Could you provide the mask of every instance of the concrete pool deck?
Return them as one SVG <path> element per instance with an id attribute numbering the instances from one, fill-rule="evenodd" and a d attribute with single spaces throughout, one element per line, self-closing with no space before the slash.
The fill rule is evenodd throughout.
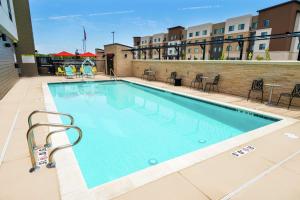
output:
<path id="1" fill-rule="evenodd" d="M 300 138 L 293 139 L 290 134 L 300 137 L 300 121 L 289 126 L 275 131 L 267 135 L 230 150 L 214 157 L 145 185 L 116 198 L 117 200 L 144 199 L 170 199 L 174 200 L 189 199 L 221 199 L 227 197 L 233 199 L 300 199 L 300 190 L 298 186 L 300 182 L 300 152 Z M 56 169 L 42 169 L 38 172 L 33 174 L 28 173 L 31 164 L 25 135 L 28 128 L 27 121 L 28 114 L 34 110 L 45 108 L 42 89 L 42 82 L 48 82 L 73 81 L 67 80 L 63 77 L 35 77 L 33 78 L 22 78 L 0 102 L 0 150 L 1 154 L 0 177 L 0 199 L 60 199 L 60 192 Z M 272 107 L 252 101 L 247 102 L 244 98 L 224 94 L 206 93 L 184 87 L 176 87 L 159 82 L 152 82 L 141 80 L 137 78 L 123 78 L 128 80 L 197 96 L 258 110 L 298 119 L 300 119 L 300 109 L 292 107 L 289 111 L 285 108 Z M 255 147 L 254 151 L 242 157 L 236 158 L 230 153 L 247 145 Z M 108 79 L 107 77 L 99 75 L 96 80 Z M 34 120 L 48 120 L 45 116 Z M 77 199 L 84 199 L 78 195 Z M 42 138 L 43 134 L 37 137 Z"/>

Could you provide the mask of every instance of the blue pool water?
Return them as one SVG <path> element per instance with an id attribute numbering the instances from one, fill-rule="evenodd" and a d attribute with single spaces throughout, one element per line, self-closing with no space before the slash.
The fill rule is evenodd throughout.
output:
<path id="1" fill-rule="evenodd" d="M 84 135 L 81 143 L 73 148 L 82 173 L 89 188 L 94 187 L 156 164 L 219 142 L 272 123 L 279 120 L 216 105 L 209 103 L 146 87 L 123 81 L 107 81 L 103 82 L 64 83 L 54 84 L 48 84 L 59 112 L 69 113 L 75 117 L 75 124 L 82 128 Z M 75 140 L 74 136 L 68 132 L 69 140 Z"/>

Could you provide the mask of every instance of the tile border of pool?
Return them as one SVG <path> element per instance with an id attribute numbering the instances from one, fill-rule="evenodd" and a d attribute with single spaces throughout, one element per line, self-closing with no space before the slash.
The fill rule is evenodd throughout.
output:
<path id="1" fill-rule="evenodd" d="M 112 181 L 98 186 L 92 189 L 88 189 L 78 164 L 74 153 L 72 149 L 67 149 L 56 154 L 55 156 L 61 196 L 62 200 L 67 200 L 79 197 L 83 199 L 109 199 L 113 198 L 137 188 L 147 183 L 154 181 L 167 175 L 191 166 L 199 162 L 207 159 L 260 137 L 268 134 L 280 128 L 282 128 L 297 122 L 298 120 L 261 111 L 234 105 L 229 103 L 221 102 L 185 93 L 157 87 L 130 80 L 123 79 L 123 81 L 159 90 L 168 92 L 182 96 L 233 109 L 239 109 L 256 114 L 277 119 L 281 120 L 271 124 L 248 132 L 209 146 L 183 155 L 166 161 L 154 166 L 149 167 Z M 106 82 L 111 80 L 104 80 L 102 81 L 97 80 L 93 81 L 53 82 L 43 82 L 42 85 L 44 96 L 46 110 L 57 111 L 54 100 L 48 86 L 48 83 L 67 83 L 90 82 Z M 53 145 L 57 146 L 60 144 L 70 143 L 65 132 L 52 138 Z M 61 123 L 60 117 L 56 116 L 48 115 L 48 119 L 50 123 Z"/>

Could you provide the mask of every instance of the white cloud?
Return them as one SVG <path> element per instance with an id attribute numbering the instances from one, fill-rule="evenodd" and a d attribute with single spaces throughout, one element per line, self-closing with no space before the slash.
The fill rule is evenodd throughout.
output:
<path id="1" fill-rule="evenodd" d="M 53 20 L 58 20 L 69 19 L 83 16 L 81 15 L 65 15 L 61 16 L 56 16 L 48 17 L 48 19 Z"/>
<path id="2" fill-rule="evenodd" d="M 196 6 L 188 7 L 180 8 L 177 10 L 192 10 L 207 9 L 219 8 L 222 6 L 218 5 L 207 5 L 203 6 Z"/>
<path id="3" fill-rule="evenodd" d="M 108 15 L 112 15 L 127 14 L 136 12 L 133 10 L 122 10 L 124 11 L 119 11 L 105 12 L 94 13 L 87 15 L 90 16 L 100 16 Z"/>

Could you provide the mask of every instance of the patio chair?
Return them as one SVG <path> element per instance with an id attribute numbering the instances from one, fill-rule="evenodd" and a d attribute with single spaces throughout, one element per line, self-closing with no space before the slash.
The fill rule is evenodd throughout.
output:
<path id="1" fill-rule="evenodd" d="M 155 80 L 156 82 L 156 72 L 151 70 L 152 71 L 148 71 L 148 74 L 147 79 L 150 80 Z"/>
<path id="2" fill-rule="evenodd" d="M 92 67 L 88 65 L 84 65 L 86 66 L 83 66 L 83 74 L 84 76 L 94 78 L 94 75 L 92 71 Z"/>
<path id="3" fill-rule="evenodd" d="M 94 67 L 92 69 L 93 74 L 95 75 L 97 73 L 97 69 L 98 68 Z"/>
<path id="4" fill-rule="evenodd" d="M 149 69 L 145 69 L 143 74 L 141 75 L 141 79 L 144 79 L 148 77 L 148 73 Z"/>
<path id="5" fill-rule="evenodd" d="M 65 72 L 66 78 L 74 78 L 75 74 L 74 74 L 71 66 L 67 66 L 66 68 L 65 66 Z"/>
<path id="6" fill-rule="evenodd" d="M 207 91 L 207 86 L 208 88 L 208 92 L 210 92 L 212 86 L 213 91 L 215 91 L 215 87 L 216 87 L 216 91 L 219 92 L 218 84 L 219 84 L 220 77 L 219 73 L 217 76 L 215 76 L 213 81 L 211 82 L 207 82 L 205 85 L 204 91 Z"/>
<path id="7" fill-rule="evenodd" d="M 291 93 L 281 93 L 279 98 L 277 104 L 278 105 L 280 101 L 282 96 L 287 97 L 289 97 L 289 101 L 288 108 L 289 109 L 292 103 L 293 98 L 300 98 L 300 84 L 296 84 L 294 87 L 294 88 Z"/>
<path id="8" fill-rule="evenodd" d="M 61 68 L 63 67 L 58 67 L 56 74 L 57 76 L 62 75 L 62 77 L 65 73 L 63 69 Z"/>
<path id="9" fill-rule="evenodd" d="M 167 83 L 173 84 L 172 83 L 173 81 L 174 83 L 177 76 L 177 73 L 175 72 L 171 72 L 170 77 L 167 78 Z"/>
<path id="10" fill-rule="evenodd" d="M 263 104 L 264 87 L 263 89 L 264 83 L 263 79 L 259 79 L 257 80 L 253 80 L 252 85 L 248 93 L 247 101 L 248 101 L 252 92 L 260 92 L 261 94 L 261 101 Z"/>
<path id="11" fill-rule="evenodd" d="M 202 73 L 198 73 L 195 78 L 196 79 L 192 80 L 190 87 L 191 88 L 196 86 L 196 83 L 198 83 L 198 90 L 200 86 L 201 85 L 203 89 L 203 77 L 202 79 L 203 75 Z"/>

